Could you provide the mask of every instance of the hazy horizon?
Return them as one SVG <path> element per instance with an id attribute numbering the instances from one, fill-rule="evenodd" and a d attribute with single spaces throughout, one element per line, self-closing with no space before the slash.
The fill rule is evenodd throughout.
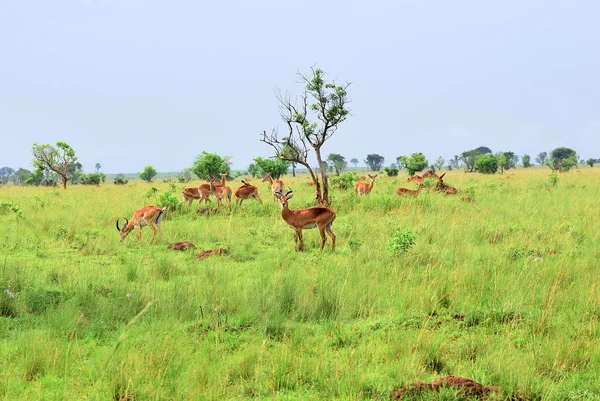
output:
<path id="1" fill-rule="evenodd" d="M 325 70 L 327 80 L 350 81 L 351 115 L 322 150 L 323 154 L 336 153 L 363 161 L 368 153 L 382 154 L 388 166 L 398 156 L 422 151 L 432 163 L 440 156 L 445 159 L 480 146 L 532 156 L 562 146 L 573 148 L 583 159 L 600 157 L 600 56 L 596 50 L 600 32 L 596 19 L 600 12 L 600 3 L 591 1 L 457 1 L 305 2 L 301 5 L 271 1 L 219 3 L 177 2 L 172 4 L 150 1 L 89 0 L 81 2 L 38 3 L 8 2 L 0 5 L 0 48 L 4 57 L 0 67 L 0 127 L 4 143 L 0 166 L 32 169 L 31 144 L 65 141 L 74 148 L 87 173 L 99 162 L 105 174 L 141 172 L 147 164 L 162 172 L 175 172 L 191 166 L 195 156 L 205 151 L 232 157 L 232 169 L 245 170 L 255 156 L 272 157 L 271 148 L 259 141 L 262 132 L 281 125 L 275 91 L 281 90 L 295 96 L 303 92 L 295 73 L 309 74 L 311 65 Z"/>

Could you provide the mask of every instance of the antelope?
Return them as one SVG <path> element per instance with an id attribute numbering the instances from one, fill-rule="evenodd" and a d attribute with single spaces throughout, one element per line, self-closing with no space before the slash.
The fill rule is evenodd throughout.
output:
<path id="1" fill-rule="evenodd" d="M 434 171 L 430 170 L 423 173 L 422 178 L 424 179 L 429 178 L 434 179 L 438 179 L 439 177 Z"/>
<path id="2" fill-rule="evenodd" d="M 228 205 L 229 212 L 231 212 L 231 203 L 232 191 L 230 187 L 226 186 L 221 186 L 215 187 L 215 182 L 211 180 L 210 185 L 210 189 L 217 201 L 217 207 L 223 206 L 222 205 L 223 198 Z"/>
<path id="3" fill-rule="evenodd" d="M 271 175 L 271 173 L 269 173 L 263 178 L 262 182 L 266 182 L 268 181 L 271 187 L 271 191 L 274 197 L 275 204 L 277 201 L 277 196 L 274 194 L 277 192 L 283 192 L 284 188 L 284 183 L 280 180 L 274 180 Z"/>
<path id="4" fill-rule="evenodd" d="M 202 201 L 209 202 L 209 197 L 212 191 L 210 184 L 202 184 L 198 187 L 185 188 L 182 194 L 183 199 L 183 203 L 190 202 L 190 205 L 195 199 L 199 199 L 198 203 L 200 204 Z M 229 173 L 221 174 L 221 182 L 215 182 L 213 185 L 215 188 L 225 186 L 226 177 L 227 177 Z"/>
<path id="5" fill-rule="evenodd" d="M 423 181 L 424 177 L 417 175 L 413 175 L 415 176 L 412 176 L 407 179 L 407 183 L 411 183 L 415 182 L 421 184 Z"/>
<path id="6" fill-rule="evenodd" d="M 424 186 L 423 182 L 418 186 L 417 190 L 411 190 L 406 188 L 402 188 L 402 187 L 396 189 L 395 192 L 398 196 L 412 196 L 416 197 Z"/>
<path id="7" fill-rule="evenodd" d="M 295 243 L 293 248 L 297 251 L 305 251 L 302 230 L 318 227 L 322 239 L 320 249 L 322 252 L 327 239 L 326 232 L 332 240 L 332 251 L 335 251 L 336 238 L 335 234 L 331 231 L 331 227 L 336 217 L 336 213 L 328 207 L 316 207 L 300 210 L 290 210 L 288 206 L 288 201 L 293 197 L 293 192 L 291 189 L 283 195 L 283 191 L 278 191 L 276 195 L 280 202 L 281 206 L 281 215 L 284 221 L 295 231 L 294 238 Z M 301 242 L 298 249 L 298 241 Z"/>
<path id="8" fill-rule="evenodd" d="M 242 202 L 247 199 L 253 198 L 258 200 L 261 204 L 263 203 L 258 194 L 258 188 L 250 184 L 243 180 L 241 180 L 243 185 L 236 189 L 234 193 L 234 196 L 236 200 L 236 206 L 241 206 Z"/>
<path id="9" fill-rule="evenodd" d="M 439 191 L 443 191 L 446 195 L 453 195 L 457 194 L 458 190 L 456 188 L 448 186 L 448 185 L 443 182 L 443 177 L 444 177 L 446 173 L 445 173 L 438 177 L 438 182 L 435 187 L 435 190 Z"/>
<path id="10" fill-rule="evenodd" d="M 354 188 L 356 194 L 365 196 L 369 194 L 371 191 L 374 184 L 375 179 L 377 176 L 377 174 L 373 176 L 369 175 L 368 176 L 371 180 L 371 182 L 369 183 L 360 182 L 356 182 Z"/>
<path id="11" fill-rule="evenodd" d="M 129 233 L 135 228 L 138 230 L 137 236 L 140 243 L 141 243 L 142 239 L 141 229 L 145 226 L 149 226 L 154 233 L 150 242 L 153 242 L 158 231 L 160 231 L 160 227 L 163 214 L 167 207 L 162 208 L 162 209 L 155 206 L 146 206 L 134 212 L 131 221 L 125 218 L 126 222 L 125 226 L 122 228 L 119 227 L 119 218 L 116 222 L 116 227 L 120 234 L 120 240 L 122 243 Z"/>

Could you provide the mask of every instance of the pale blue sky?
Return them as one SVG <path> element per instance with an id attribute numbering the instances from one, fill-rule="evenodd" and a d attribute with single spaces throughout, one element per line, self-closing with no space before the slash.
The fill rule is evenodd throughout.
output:
<path id="1" fill-rule="evenodd" d="M 274 89 L 300 94 L 302 86 L 296 83 L 296 72 L 308 73 L 314 64 L 326 72 L 326 78 L 353 82 L 350 91 L 352 115 L 323 149 L 325 155 L 332 152 L 363 161 L 368 153 L 382 153 L 389 165 L 397 156 L 422 151 L 431 161 L 480 146 L 532 155 L 560 146 L 573 147 L 583 158 L 600 157 L 600 2 L 596 0 L 512 0 L 494 1 L 476 0 L 302 1 L 158 1 L 142 0 L 32 1 L 21 0 L 0 2 L 0 129 L 2 140 L 0 166 L 31 168 L 31 144 L 65 141 L 74 147 L 86 172 L 91 172 L 98 161 L 106 173 L 139 172 L 148 164 L 160 171 L 179 171 L 191 165 L 195 156 L 204 150 L 230 156 L 235 169 L 245 169 L 255 156 L 270 157 L 272 149 L 259 141 L 261 132 L 280 124 Z"/>

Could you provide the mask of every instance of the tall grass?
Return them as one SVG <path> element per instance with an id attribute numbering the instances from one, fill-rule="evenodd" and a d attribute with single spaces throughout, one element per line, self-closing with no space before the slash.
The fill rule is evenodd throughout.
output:
<path id="1" fill-rule="evenodd" d="M 229 216 L 224 208 L 215 216 L 196 215 L 196 205 L 180 207 L 164 216 L 162 239 L 150 244 L 151 231 L 145 228 L 141 245 L 132 235 L 121 244 L 114 224 L 118 217 L 130 217 L 134 210 L 153 202 L 144 196 L 152 184 L 160 191 L 170 191 L 169 184 L 136 182 L 125 186 L 50 188 L 1 187 L 0 201 L 18 205 L 21 215 L 6 207 L 0 214 L 0 337 L 0 395 L 6 399 L 104 399 L 127 400 L 164 399 L 387 399 L 391 390 L 414 381 L 431 381 L 443 375 L 462 376 L 503 388 L 497 398 L 553 400 L 574 399 L 600 399 L 597 373 L 600 369 L 599 326 L 600 314 L 599 229 L 600 172 L 587 168 L 560 175 L 556 186 L 547 186 L 548 169 L 514 170 L 494 177 L 448 172 L 445 181 L 461 191 L 454 198 L 425 190 L 416 198 L 398 198 L 393 192 L 398 186 L 411 187 L 404 177 L 379 177 L 370 195 L 359 199 L 350 191 L 333 190 L 333 208 L 338 215 L 333 227 L 339 241 L 335 252 L 319 251 L 320 237 L 314 229 L 305 231 L 306 253 L 295 252 L 293 236 L 267 192 L 267 185 L 258 184 L 265 204 L 247 200 Z M 284 179 L 295 193 L 291 209 L 310 206 L 314 195 L 305 177 Z M 409 232 L 415 241 L 400 252 L 389 246 L 400 232 Z M 166 249 L 169 242 L 192 241 L 197 251 L 176 252 Z M 227 255 L 198 260 L 196 252 L 225 247 Z"/>

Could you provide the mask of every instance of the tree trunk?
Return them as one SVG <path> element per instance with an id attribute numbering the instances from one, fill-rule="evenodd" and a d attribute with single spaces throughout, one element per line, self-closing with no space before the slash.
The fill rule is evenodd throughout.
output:
<path id="1" fill-rule="evenodd" d="M 296 165 L 295 163 L 292 163 L 292 173 L 294 178 L 296 175 L 295 169 Z"/>
<path id="2" fill-rule="evenodd" d="M 316 200 L 317 204 L 321 204 L 321 191 L 318 178 L 308 163 L 298 162 L 300 164 L 307 168 L 312 180 L 315 185 L 316 193 Z"/>
<path id="3" fill-rule="evenodd" d="M 321 175 L 322 183 L 322 196 L 320 200 L 317 198 L 317 202 L 321 204 L 326 206 L 329 204 L 328 199 L 328 188 L 327 171 L 323 167 L 323 163 L 320 151 L 320 147 L 314 147 L 315 152 Z"/>

